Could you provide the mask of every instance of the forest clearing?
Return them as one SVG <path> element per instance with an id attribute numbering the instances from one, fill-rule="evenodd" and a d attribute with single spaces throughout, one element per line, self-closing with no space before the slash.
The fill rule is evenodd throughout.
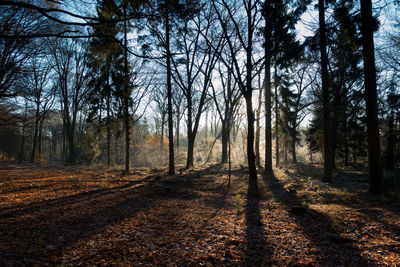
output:
<path id="1" fill-rule="evenodd" d="M 0 0 L 0 266 L 323 266 L 400 266 L 400 0 L 96 0 Z"/>
<path id="2" fill-rule="evenodd" d="M 232 168 L 232 180 L 228 190 L 228 168 L 221 165 L 210 165 L 184 171 L 174 176 L 168 176 L 166 169 L 135 168 L 130 175 L 122 176 L 120 170 L 95 167 L 68 167 L 53 165 L 3 165 L 0 171 L 0 260 L 3 266 L 91 266 L 95 265 L 152 266 L 224 266 L 228 265 L 251 266 L 397 266 L 400 262 L 400 212 L 399 189 L 390 198 L 370 196 L 367 192 L 367 175 L 353 169 L 338 169 L 330 186 L 325 188 L 310 188 L 310 179 L 315 180 L 322 176 L 323 167 L 315 164 L 298 164 L 274 170 L 275 176 L 265 174 L 259 169 L 259 197 L 247 199 L 247 170 L 242 165 Z M 393 176 L 400 176 L 398 171 Z"/>

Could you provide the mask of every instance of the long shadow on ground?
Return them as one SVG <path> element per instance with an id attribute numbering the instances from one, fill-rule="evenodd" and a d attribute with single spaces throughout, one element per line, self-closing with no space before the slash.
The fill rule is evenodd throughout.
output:
<path id="1" fill-rule="evenodd" d="M 199 197 L 191 190 L 185 190 L 201 180 L 203 174 L 215 172 L 210 169 L 197 172 L 193 171 L 185 175 L 169 177 L 165 176 L 161 177 L 150 176 L 140 181 L 130 182 L 118 187 L 98 189 L 74 195 L 52 199 L 0 210 L 0 262 L 13 265 L 56 264 L 63 253 L 81 241 L 86 241 L 109 228 L 135 217 L 140 212 L 146 216 L 146 212 L 157 206 L 162 201 L 172 199 L 185 200 Z M 122 250 L 125 255 L 129 254 L 129 245 Z M 224 198 L 217 203 L 223 207 Z M 76 259 L 76 264 L 80 263 L 80 259 Z M 179 217 L 178 213 L 170 215 Z M 169 225 L 160 225 L 164 227 L 169 228 Z"/>
<path id="2" fill-rule="evenodd" d="M 357 227 L 358 231 L 362 231 L 362 228 L 367 226 L 362 224 L 366 223 L 371 225 L 378 224 L 386 231 L 392 233 L 393 236 L 400 236 L 400 228 L 393 216 L 400 216 L 400 202 L 398 198 L 387 199 L 383 199 L 379 196 L 374 196 L 368 193 L 368 174 L 353 170 L 336 170 L 333 181 L 329 186 L 345 193 L 349 196 L 344 199 L 343 194 L 339 194 L 334 191 L 323 191 L 319 193 L 324 201 L 330 204 L 335 204 L 349 208 L 355 213 L 363 217 L 363 220 L 359 220 Z M 296 176 L 301 177 L 306 177 L 310 175 L 310 173 L 322 175 L 323 169 L 318 169 L 314 166 L 299 163 L 295 166 Z"/>
<path id="3" fill-rule="evenodd" d="M 269 259 L 271 254 L 272 248 L 269 246 L 265 237 L 266 234 L 263 227 L 262 218 L 260 210 L 260 197 L 254 197 L 252 198 L 248 197 L 247 200 L 245 217 L 246 219 L 246 238 L 247 244 L 246 259 L 245 264 L 248 266 L 269 266 Z"/>
<path id="4" fill-rule="evenodd" d="M 318 211 L 306 207 L 304 214 L 292 215 L 297 225 L 301 227 L 303 233 L 311 242 L 314 247 L 318 247 L 321 255 L 317 255 L 318 261 L 322 266 L 359 266 L 373 264 L 361 256 L 361 251 L 360 251 L 345 239 L 340 239 L 340 234 L 334 227 L 334 223 L 330 217 Z M 271 192 L 274 198 L 284 207 L 289 210 L 293 207 L 303 207 L 303 200 L 295 194 L 288 192 L 274 175 L 261 174 L 264 180 L 269 192 Z"/>

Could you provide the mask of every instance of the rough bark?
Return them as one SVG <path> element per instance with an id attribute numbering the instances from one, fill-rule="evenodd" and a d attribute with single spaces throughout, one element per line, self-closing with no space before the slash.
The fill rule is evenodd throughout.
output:
<path id="1" fill-rule="evenodd" d="M 292 135 L 291 142 L 291 147 L 292 159 L 292 163 L 295 164 L 297 163 L 296 152 L 296 135 Z"/>
<path id="2" fill-rule="evenodd" d="M 275 104 L 275 151 L 276 167 L 279 167 L 280 158 L 279 157 L 279 118 L 278 99 L 278 89 L 277 91 L 278 84 L 277 80 L 278 78 L 277 71 L 276 67 L 274 71 L 274 76 Z"/>
<path id="3" fill-rule="evenodd" d="M 246 102 L 247 120 L 248 124 L 247 145 L 247 154 L 249 169 L 249 186 L 248 190 L 249 192 L 249 196 L 254 197 L 258 195 L 258 190 L 257 177 L 255 157 L 254 150 L 254 124 L 255 120 L 253 111 L 252 107 L 251 94 L 250 94 L 246 96 L 245 97 Z"/>
<path id="4" fill-rule="evenodd" d="M 35 117 L 34 130 L 33 141 L 31 154 L 30 161 L 32 163 L 34 163 L 36 154 L 37 140 L 38 139 L 39 123 L 40 118 L 38 117 L 40 116 L 39 109 L 39 105 L 38 105 L 36 110 Z"/>
<path id="5" fill-rule="evenodd" d="M 256 162 L 257 166 L 261 166 L 260 161 L 260 119 L 262 100 L 261 102 L 262 96 L 262 92 L 261 87 L 259 93 L 257 112 L 256 115 L 256 127 L 255 146 L 255 152 Z"/>
<path id="6" fill-rule="evenodd" d="M 257 174 L 255 158 L 254 149 L 254 122 L 255 120 L 252 105 L 252 73 L 253 67 L 252 62 L 253 34 L 252 21 L 252 17 L 250 13 L 247 15 L 247 28 L 248 36 L 246 54 L 246 94 L 244 95 L 246 103 L 247 115 L 248 128 L 247 145 L 247 150 L 249 173 L 249 185 L 248 192 L 250 197 L 258 197 L 258 191 Z M 247 8 L 248 12 L 251 12 L 252 6 L 253 5 L 252 1 L 248 1 L 248 6 Z"/>
<path id="7" fill-rule="evenodd" d="M 322 85 L 323 119 L 324 146 L 324 171 L 323 182 L 331 182 L 332 176 L 331 160 L 330 127 L 330 120 L 329 97 L 329 90 L 328 67 L 328 62 L 326 46 L 326 38 L 325 15 L 325 11 L 324 0 L 318 0 L 319 12 L 319 17 L 320 39 L 320 45 L 321 65 Z"/>
<path id="8" fill-rule="evenodd" d="M 124 113 L 125 135 L 125 173 L 129 175 L 130 169 L 130 136 L 129 113 L 129 87 L 129 77 L 128 66 L 127 43 L 127 21 L 125 21 L 124 24 L 124 79 L 124 98 L 123 102 L 124 108 Z M 124 16 L 126 19 L 126 7 L 124 7 Z"/>
<path id="9" fill-rule="evenodd" d="M 187 132 L 188 146 L 187 155 L 186 168 L 188 169 L 193 167 L 194 165 L 193 158 L 194 148 L 194 144 L 195 134 L 192 129 L 193 120 L 192 117 L 192 103 L 190 85 L 188 85 L 187 102 Z"/>
<path id="10" fill-rule="evenodd" d="M 363 54 L 364 64 L 365 94 L 366 104 L 367 126 L 368 153 L 369 171 L 369 191 L 374 194 L 379 194 L 383 192 L 383 180 L 380 151 L 379 128 L 378 117 L 377 94 L 376 77 L 375 60 L 374 47 L 373 30 L 372 5 L 371 0 L 361 0 L 362 33 Z"/>
<path id="11" fill-rule="evenodd" d="M 111 90 L 109 82 L 109 77 L 106 77 L 107 81 L 106 83 L 107 89 L 107 97 L 106 101 L 107 115 L 106 121 L 107 125 L 106 131 L 107 131 L 106 135 L 107 141 L 107 166 L 110 166 L 111 164 L 111 131 L 110 118 L 110 114 Z"/>
<path id="12" fill-rule="evenodd" d="M 173 130 L 173 122 L 172 99 L 172 90 L 171 75 L 172 77 L 171 68 L 171 63 L 170 40 L 170 36 L 169 13 L 169 0 L 166 0 L 165 20 L 166 36 L 166 57 L 167 79 L 167 87 L 168 109 L 168 129 L 169 137 L 168 135 L 169 143 L 169 175 L 175 175 L 174 149 Z"/>
<path id="13" fill-rule="evenodd" d="M 265 92 L 264 97 L 265 95 L 265 171 L 268 175 L 273 173 L 272 166 L 272 138 L 271 115 L 271 54 L 271 32 L 272 28 L 270 14 L 270 1 L 264 1 L 264 9 L 265 27 L 264 31 L 265 45 Z"/>
<path id="14" fill-rule="evenodd" d="M 25 108 L 24 117 L 22 125 L 22 137 L 20 150 L 18 162 L 22 162 L 24 158 L 24 151 L 26 135 L 26 125 L 27 117 L 28 105 L 26 100 L 25 104 Z"/>
<path id="15" fill-rule="evenodd" d="M 228 122 L 222 122 L 221 137 L 222 147 L 221 164 L 224 164 L 228 162 L 228 136 L 229 134 L 226 123 Z"/>
<path id="16" fill-rule="evenodd" d="M 42 152 L 42 134 L 44 119 L 44 117 L 41 117 L 39 121 L 39 125 L 38 138 L 38 155 L 41 156 Z"/>

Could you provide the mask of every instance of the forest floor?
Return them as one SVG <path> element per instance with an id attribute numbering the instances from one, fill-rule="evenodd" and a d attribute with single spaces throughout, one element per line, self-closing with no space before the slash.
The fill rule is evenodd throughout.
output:
<path id="1" fill-rule="evenodd" d="M 247 199 L 247 177 L 245 169 L 238 167 L 233 169 L 231 182 L 228 190 L 228 173 L 226 166 L 212 165 L 185 171 L 174 176 L 166 176 L 166 169 L 134 169 L 130 175 L 122 176 L 120 170 L 99 168 L 2 164 L 0 168 L 0 266 L 85 266 L 102 265 L 133 266 L 202 266 L 229 265 L 238 266 L 400 266 L 400 201 L 398 196 L 384 197 L 374 197 L 366 193 L 367 185 L 366 175 L 353 169 L 340 170 L 335 173 L 334 182 L 329 186 L 310 188 L 310 177 L 315 180 L 323 175 L 321 166 L 309 164 L 298 164 L 275 170 L 275 176 L 259 175 L 260 198 Z M 398 172 L 393 175 L 400 179 Z"/>

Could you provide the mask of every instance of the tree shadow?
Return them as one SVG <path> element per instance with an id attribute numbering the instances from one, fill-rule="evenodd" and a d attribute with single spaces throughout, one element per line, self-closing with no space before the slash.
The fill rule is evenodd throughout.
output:
<path id="1" fill-rule="evenodd" d="M 246 210 L 245 209 L 246 232 L 246 253 L 245 266 L 270 266 L 269 259 L 271 254 L 272 248 L 267 242 L 266 237 L 265 239 L 266 234 L 264 230 L 264 226 L 262 221 L 262 217 L 260 209 L 260 197 L 247 197 Z"/>
<path id="2" fill-rule="evenodd" d="M 156 176 L 152 175 L 138 181 L 129 182 L 121 186 L 109 188 L 102 188 L 60 198 L 41 201 L 0 210 L 0 262 L 13 265 L 58 264 L 52 259 L 62 257 L 63 253 L 73 247 L 80 242 L 84 242 L 116 225 L 128 221 L 139 213 L 147 215 L 146 212 L 157 206 L 162 201 L 171 199 L 184 200 L 200 197 L 186 189 L 191 187 L 202 178 L 202 174 L 209 172 L 203 169 L 201 172 L 189 174 L 181 179 L 176 176 L 164 176 L 158 181 Z M 221 209 L 225 200 L 222 198 L 218 199 L 218 205 Z M 160 227 L 169 228 L 168 224 Z"/>
<path id="3" fill-rule="evenodd" d="M 317 247 L 321 254 L 317 255 L 318 261 L 323 266 L 337 266 L 341 265 L 354 266 L 359 266 L 365 264 L 373 264 L 361 256 L 361 251 L 354 246 L 347 240 L 341 238 L 340 233 L 334 226 L 334 223 L 331 218 L 327 215 L 304 205 L 304 200 L 295 194 L 286 190 L 278 179 L 273 175 L 262 174 L 262 177 L 268 190 L 277 202 L 290 212 L 292 212 L 292 216 L 295 222 L 301 229 L 306 238 L 311 242 L 313 247 Z"/>
<path id="4" fill-rule="evenodd" d="M 400 203 L 399 199 L 383 199 L 379 196 L 377 197 L 368 193 L 368 175 L 362 169 L 358 170 L 351 169 L 337 170 L 335 172 L 333 182 L 328 185 L 332 188 L 337 190 L 324 190 L 318 193 L 326 203 L 335 204 L 349 208 L 364 217 L 366 222 L 373 224 L 380 224 L 382 228 L 396 236 L 400 236 L 400 228 L 397 223 L 394 223 L 392 216 L 387 215 L 391 213 L 397 216 L 400 216 Z M 296 176 L 303 177 L 310 176 L 310 173 L 322 175 L 322 169 L 309 164 L 302 164 L 300 163 L 293 166 Z M 358 228 L 360 229 L 363 225 L 359 221 Z M 341 191 L 341 195 L 337 193 Z"/>
<path id="5" fill-rule="evenodd" d="M 61 206 L 85 201 L 89 201 L 96 198 L 106 195 L 115 193 L 116 191 L 125 189 L 144 182 L 149 181 L 152 177 L 144 177 L 146 178 L 136 181 L 128 182 L 120 186 L 111 188 L 101 188 L 80 193 L 52 199 L 14 206 L 0 209 L 0 217 L 4 219 L 17 216 L 24 216 L 36 213 L 44 209 L 49 209 Z M 41 189 L 43 186 L 38 188 Z"/>

